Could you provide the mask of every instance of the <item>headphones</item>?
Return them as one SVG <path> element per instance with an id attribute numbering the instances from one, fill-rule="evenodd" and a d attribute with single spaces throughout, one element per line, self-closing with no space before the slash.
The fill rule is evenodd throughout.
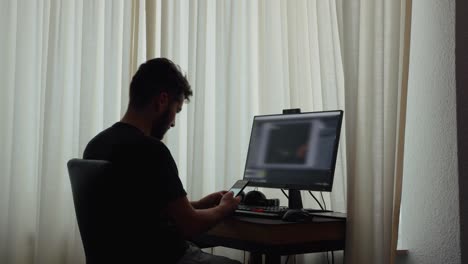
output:
<path id="1" fill-rule="evenodd" d="M 261 192 L 256 190 L 252 190 L 247 193 L 243 198 L 242 203 L 246 205 L 261 206 L 279 206 L 279 199 L 267 199 L 265 195 Z"/>

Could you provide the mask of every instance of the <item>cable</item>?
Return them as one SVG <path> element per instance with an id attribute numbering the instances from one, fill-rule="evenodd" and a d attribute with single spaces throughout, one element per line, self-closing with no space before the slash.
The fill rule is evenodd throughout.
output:
<path id="1" fill-rule="evenodd" d="M 331 251 L 332 260 L 332 264 L 334 264 L 334 251 Z"/>
<path id="2" fill-rule="evenodd" d="M 281 190 L 285 196 L 289 199 L 288 195 L 286 193 L 282 188 Z"/>
<path id="3" fill-rule="evenodd" d="M 320 193 L 323 203 L 325 211 L 327 209 L 326 204 L 324 199 L 323 194 L 321 191 Z"/>
<path id="4" fill-rule="evenodd" d="M 287 264 L 289 259 L 289 254 L 286 258 L 285 263 L 286 264 Z"/>
<path id="5" fill-rule="evenodd" d="M 314 195 L 311 191 L 308 191 L 309 193 L 315 200 L 318 204 L 322 211 L 323 210 L 325 209 L 323 207 L 319 201 Z"/>
<path id="6" fill-rule="evenodd" d="M 326 255 L 327 263 L 330 264 L 329 259 L 328 252 L 327 250 Z"/>

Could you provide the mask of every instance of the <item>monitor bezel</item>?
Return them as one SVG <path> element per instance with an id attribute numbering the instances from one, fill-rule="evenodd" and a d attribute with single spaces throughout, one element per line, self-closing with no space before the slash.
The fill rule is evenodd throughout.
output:
<path id="1" fill-rule="evenodd" d="M 244 172 L 244 176 L 242 177 L 246 180 L 249 180 L 249 186 L 254 187 L 277 188 L 282 189 L 299 190 L 316 191 L 331 192 L 334 184 L 335 169 L 336 165 L 338 151 L 341 132 L 344 110 L 328 110 L 326 111 L 319 111 L 281 114 L 255 115 L 253 119 L 252 124 L 249 142 L 248 151 L 245 163 Z M 291 184 L 286 183 L 282 184 L 267 182 L 261 182 L 246 178 L 245 177 L 247 168 L 248 160 L 250 153 L 250 147 L 252 143 L 252 135 L 256 118 L 261 117 L 289 116 L 299 116 L 307 114 L 321 114 L 324 113 L 338 113 L 338 119 L 337 136 L 334 143 L 333 155 L 332 160 L 332 164 L 330 174 L 331 179 L 329 186 L 313 185 Z"/>

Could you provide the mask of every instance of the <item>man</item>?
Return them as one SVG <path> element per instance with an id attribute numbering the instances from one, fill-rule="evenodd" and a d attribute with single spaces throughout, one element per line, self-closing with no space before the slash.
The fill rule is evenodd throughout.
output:
<path id="1" fill-rule="evenodd" d="M 109 239 L 108 257 L 113 256 L 119 261 L 123 260 L 133 263 L 240 263 L 230 259 L 205 253 L 191 243 L 184 240 L 207 230 L 232 213 L 240 202 L 240 197 L 234 198 L 233 193 L 224 191 L 211 194 L 198 201 L 190 202 L 179 178 L 176 164 L 167 147 L 160 141 L 168 130 L 175 125 L 175 116 L 182 108 L 184 101 L 189 99 L 192 93 L 189 83 L 175 64 L 166 58 L 156 58 L 141 65 L 131 81 L 129 106 L 121 121 L 100 133 L 89 142 L 84 152 L 84 159 L 97 159 L 110 161 L 115 168 L 116 174 L 114 184 L 106 189 L 112 192 L 109 196 L 116 197 L 115 208 L 109 209 L 115 217 L 108 229 Z"/>

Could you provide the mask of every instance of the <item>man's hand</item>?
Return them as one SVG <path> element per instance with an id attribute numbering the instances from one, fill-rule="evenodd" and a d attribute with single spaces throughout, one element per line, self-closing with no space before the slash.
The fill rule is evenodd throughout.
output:
<path id="1" fill-rule="evenodd" d="M 196 209 L 206 209 L 211 208 L 216 206 L 220 203 L 221 199 L 226 192 L 227 194 L 227 191 L 223 191 L 213 193 L 208 195 L 197 201 L 192 202 L 192 206 Z"/>
<path id="2" fill-rule="evenodd" d="M 237 207 L 239 204 L 241 200 L 241 196 L 233 197 L 233 192 L 226 192 L 222 197 L 220 201 L 219 206 L 224 208 L 228 214 L 232 212 L 237 209 Z"/>

